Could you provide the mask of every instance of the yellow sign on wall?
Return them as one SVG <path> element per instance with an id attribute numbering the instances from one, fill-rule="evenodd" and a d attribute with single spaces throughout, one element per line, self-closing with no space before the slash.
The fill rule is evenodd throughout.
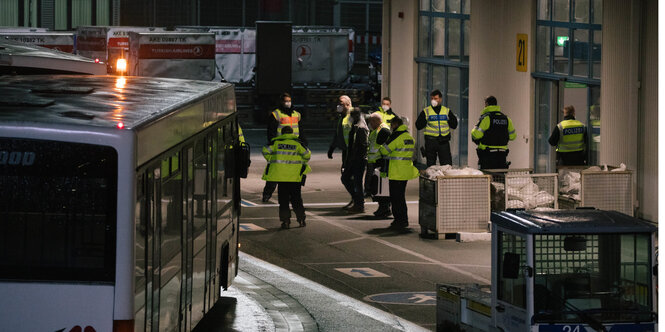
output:
<path id="1" fill-rule="evenodd" d="M 527 72 L 527 44 L 528 38 L 527 34 L 517 34 L 516 65 L 516 70 L 522 72 Z"/>

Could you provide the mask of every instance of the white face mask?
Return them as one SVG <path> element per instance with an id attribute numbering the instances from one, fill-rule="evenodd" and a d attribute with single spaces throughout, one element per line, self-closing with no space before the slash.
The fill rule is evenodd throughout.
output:
<path id="1" fill-rule="evenodd" d="M 285 102 L 284 105 L 286 108 L 290 108 L 291 106 L 291 102 Z"/>
<path id="2" fill-rule="evenodd" d="M 388 111 L 390 108 L 391 107 L 387 105 L 383 105 L 381 106 L 384 111 Z"/>
<path id="3" fill-rule="evenodd" d="M 434 107 L 438 106 L 438 102 L 436 100 L 432 99 L 431 102 L 431 106 Z"/>
<path id="4" fill-rule="evenodd" d="M 344 110 L 344 106 L 342 105 L 337 105 L 336 111 L 339 113 L 342 113 Z"/>

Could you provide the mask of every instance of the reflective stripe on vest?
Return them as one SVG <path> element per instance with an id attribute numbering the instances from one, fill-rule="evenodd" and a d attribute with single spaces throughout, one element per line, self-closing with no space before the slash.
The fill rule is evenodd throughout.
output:
<path id="1" fill-rule="evenodd" d="M 385 123 L 381 123 L 379 127 L 370 133 L 368 139 L 369 144 L 368 149 L 368 163 L 375 163 L 381 156 L 379 151 L 380 145 L 377 144 L 376 141 L 377 140 L 379 131 L 383 128 L 390 129 Z"/>
<path id="2" fill-rule="evenodd" d="M 575 152 L 584 150 L 585 143 L 584 140 L 584 125 L 580 121 L 571 119 L 569 120 L 565 120 L 561 122 L 557 125 L 560 133 L 559 138 L 559 142 L 556 151 L 559 152 Z"/>
<path id="3" fill-rule="evenodd" d="M 293 130 L 293 134 L 299 137 L 299 129 L 300 113 L 296 111 L 293 111 L 291 116 L 284 113 L 279 109 L 275 109 L 272 113 L 275 118 L 279 124 L 277 130 L 278 130 L 277 135 L 280 135 L 283 127 L 290 126 Z"/>
<path id="4" fill-rule="evenodd" d="M 449 109 L 441 105 L 441 111 L 437 114 L 431 106 L 427 106 L 424 110 L 427 121 L 427 125 L 424 131 L 424 135 L 429 136 L 445 136 L 449 135 L 450 131 L 448 123 L 448 119 Z"/>

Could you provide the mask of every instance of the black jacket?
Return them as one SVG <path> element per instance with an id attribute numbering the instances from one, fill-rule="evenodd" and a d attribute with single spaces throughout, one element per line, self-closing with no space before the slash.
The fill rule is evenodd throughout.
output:
<path id="1" fill-rule="evenodd" d="M 360 162 L 367 159 L 368 145 L 368 135 L 369 131 L 363 120 L 361 124 L 355 124 L 353 125 L 349 134 L 349 145 L 346 156 L 346 160 L 344 161 L 344 165 L 348 165 Z"/>

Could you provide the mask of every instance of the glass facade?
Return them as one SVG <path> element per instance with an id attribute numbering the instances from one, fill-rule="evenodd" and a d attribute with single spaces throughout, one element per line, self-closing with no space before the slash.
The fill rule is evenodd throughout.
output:
<path id="1" fill-rule="evenodd" d="M 470 0 L 420 0 L 418 26 L 418 52 L 415 60 L 418 64 L 418 85 L 416 98 L 418 110 L 423 110 L 430 102 L 429 92 L 439 89 L 443 95 L 443 105 L 449 108 L 458 118 L 458 128 L 451 133 L 451 152 L 454 165 L 461 166 L 467 165 L 468 155 L 468 88 L 469 64 L 470 11 Z M 425 145 L 422 137 L 418 141 L 419 146 Z"/>
<path id="2" fill-rule="evenodd" d="M 600 129 L 600 71 L 602 33 L 601 29 L 602 15 L 602 0 L 538 0 L 536 28 L 536 49 L 535 70 L 532 74 L 536 81 L 536 113 L 534 167 L 537 172 L 554 172 L 556 158 L 554 150 L 549 144 L 548 140 L 557 123 L 563 120 L 562 109 L 569 104 L 576 108 L 575 117 L 587 126 L 587 165 L 597 164 L 599 159 Z"/>

